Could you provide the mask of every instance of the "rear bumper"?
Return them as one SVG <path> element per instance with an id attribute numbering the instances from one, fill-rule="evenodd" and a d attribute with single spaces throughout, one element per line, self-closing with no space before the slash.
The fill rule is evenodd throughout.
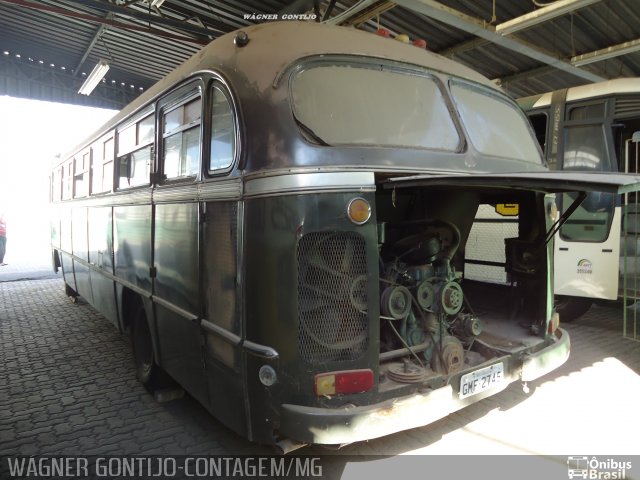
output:
<path id="1" fill-rule="evenodd" d="M 286 404 L 281 405 L 280 434 L 292 439 L 306 443 L 329 444 L 343 444 L 370 439 L 429 424 L 461 408 L 497 393 L 516 380 L 531 381 L 562 365 L 568 357 L 570 345 L 569 336 L 566 331 L 558 329 L 554 343 L 535 353 L 525 356 L 522 362 L 516 362 L 518 366 L 505 372 L 505 382 L 498 388 L 494 388 L 462 400 L 458 398 L 457 386 L 461 375 L 452 378 L 450 385 L 434 390 L 428 390 L 423 393 L 392 399 L 370 405 L 339 408 L 325 408 Z"/>
<path id="2" fill-rule="evenodd" d="M 521 381 L 531 381 L 540 377 L 559 367 L 567 361 L 570 351 L 570 338 L 568 332 L 560 328 L 556 329 L 556 341 L 551 345 L 535 353 L 526 355 L 523 360 L 521 376 Z"/>

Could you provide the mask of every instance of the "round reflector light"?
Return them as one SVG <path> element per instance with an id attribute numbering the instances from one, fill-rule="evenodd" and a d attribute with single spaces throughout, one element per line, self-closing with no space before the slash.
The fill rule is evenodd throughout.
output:
<path id="1" fill-rule="evenodd" d="M 277 377 L 275 370 L 271 366 L 267 365 L 263 365 L 259 370 L 259 379 L 263 385 L 268 387 L 273 385 L 276 383 Z"/>

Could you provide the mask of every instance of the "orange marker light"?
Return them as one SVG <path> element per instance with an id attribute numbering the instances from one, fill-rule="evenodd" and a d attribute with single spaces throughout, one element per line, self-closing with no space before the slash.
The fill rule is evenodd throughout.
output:
<path id="1" fill-rule="evenodd" d="M 351 221 L 357 225 L 361 225 L 367 222 L 371 216 L 371 207 L 368 201 L 360 197 L 358 197 L 351 200 L 347 206 L 347 213 L 348 217 Z"/>

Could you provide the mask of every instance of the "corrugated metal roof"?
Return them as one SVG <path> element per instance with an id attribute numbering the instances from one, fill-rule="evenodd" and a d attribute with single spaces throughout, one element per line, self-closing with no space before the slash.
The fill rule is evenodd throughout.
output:
<path id="1" fill-rule="evenodd" d="M 8 51 L 14 68 L 16 62 L 29 62 L 56 69 L 58 77 L 74 88 L 100 59 L 106 59 L 111 67 L 104 85 L 127 90 L 128 94 L 146 89 L 198 50 L 202 43 L 221 34 L 257 22 L 243 18 L 244 14 L 275 13 L 294 2 L 290 0 L 179 0 L 166 0 L 159 10 L 152 9 L 147 1 L 115 0 L 0 0 L 0 52 Z M 519 32 L 512 35 L 561 59 L 565 59 L 640 38 L 640 14 L 637 0 L 603 0 Z M 492 79 L 501 79 L 505 88 L 514 96 L 522 96 L 585 83 L 584 79 L 549 67 L 527 56 L 494 44 L 479 41 L 475 47 L 455 54 L 454 58 Z M 396 33 L 406 33 L 412 38 L 424 38 L 432 51 L 443 52 L 474 39 L 472 35 L 403 7 L 395 6 L 359 26 L 370 31 L 382 26 Z M 538 9 L 531 0 L 440 0 L 441 4 L 485 22 L 490 27 Z M 640 76 L 640 51 L 586 65 L 581 68 L 606 78 Z M 332 15 L 337 15 L 360 1 L 344 0 L 336 3 Z M 0 54 L 0 76 L 10 70 L 4 54 Z M 74 76 L 74 71 L 86 53 L 87 58 Z M 320 1 L 321 12 L 327 8 L 329 0 Z M 118 22 L 100 30 L 101 22 Z M 389 3 L 379 0 L 371 8 Z M 187 31 L 179 25 L 191 27 L 197 31 Z M 180 22 L 177 27 L 163 22 Z M 151 27 L 155 31 L 139 31 Z M 96 32 L 102 32 L 96 41 Z"/>

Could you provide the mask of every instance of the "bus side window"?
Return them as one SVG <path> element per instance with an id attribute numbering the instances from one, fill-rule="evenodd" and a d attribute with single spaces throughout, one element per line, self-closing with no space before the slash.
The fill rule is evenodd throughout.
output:
<path id="1" fill-rule="evenodd" d="M 73 194 L 73 179 L 74 159 L 70 159 L 64 166 L 63 175 L 63 187 L 62 196 L 63 200 L 67 200 L 72 198 Z"/>
<path id="2" fill-rule="evenodd" d="M 541 113 L 530 114 L 528 117 L 533 129 L 537 140 L 544 154 L 546 154 L 547 129 L 548 125 L 548 117 L 546 111 Z"/>
<path id="3" fill-rule="evenodd" d="M 146 185 L 150 183 L 151 166 L 153 162 L 153 141 L 155 128 L 154 127 L 154 114 L 151 113 L 140 120 L 126 127 L 118 132 L 118 187 L 120 189 Z"/>
<path id="4" fill-rule="evenodd" d="M 115 151 L 115 145 L 114 138 L 111 138 L 104 143 L 104 152 L 103 175 L 103 180 L 102 191 L 111 191 L 113 187 L 114 161 Z"/>
<path id="5" fill-rule="evenodd" d="M 61 201 L 62 185 L 62 177 L 63 167 L 61 166 L 54 170 L 52 180 L 52 201 Z"/>
<path id="6" fill-rule="evenodd" d="M 171 179 L 196 176 L 199 170 L 200 158 L 200 132 L 202 100 L 198 97 L 164 112 L 162 116 L 163 136 L 163 166 L 164 178 Z"/>
<path id="7" fill-rule="evenodd" d="M 209 167 L 209 173 L 227 169 L 234 163 L 236 148 L 236 139 L 235 124 L 232 107 L 228 98 L 219 87 L 213 86 L 211 95 L 212 107 L 211 148 Z"/>
<path id="8" fill-rule="evenodd" d="M 86 197 L 89 192 L 89 173 L 91 158 L 91 149 L 87 147 L 79 156 L 74 159 L 75 163 L 74 186 L 74 198 Z"/>

